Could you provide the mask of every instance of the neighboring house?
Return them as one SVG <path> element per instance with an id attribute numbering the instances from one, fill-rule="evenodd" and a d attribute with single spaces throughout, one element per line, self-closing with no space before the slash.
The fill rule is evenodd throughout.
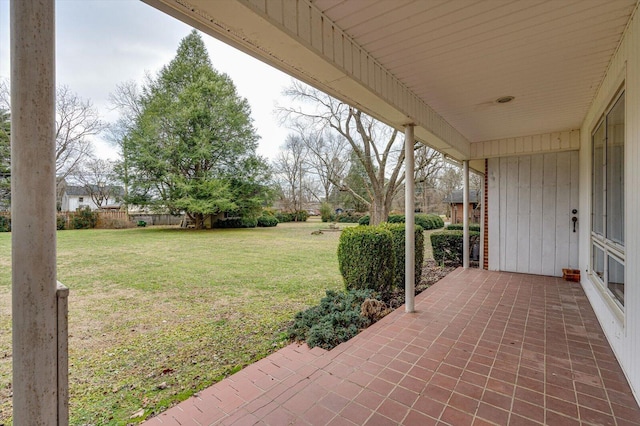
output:
<path id="1" fill-rule="evenodd" d="M 88 207 L 92 210 L 97 210 L 101 208 L 106 208 L 110 209 L 119 208 L 123 191 L 122 187 L 117 186 L 111 187 L 110 191 L 103 191 L 103 193 L 115 194 L 107 197 L 106 202 L 103 202 L 101 206 L 98 206 L 90 194 L 94 193 L 98 193 L 99 189 L 96 185 L 90 188 L 84 186 L 66 185 L 65 186 L 62 193 L 61 204 L 61 211 L 75 211 L 80 208 Z"/>
<path id="2" fill-rule="evenodd" d="M 448 204 L 450 208 L 451 223 L 458 224 L 463 222 L 463 210 L 464 206 L 463 199 L 463 190 L 456 190 L 451 192 L 448 196 L 444 198 L 443 202 Z M 470 223 L 480 223 L 480 218 L 481 214 L 480 207 L 480 203 L 477 190 L 469 190 L 469 215 Z"/>

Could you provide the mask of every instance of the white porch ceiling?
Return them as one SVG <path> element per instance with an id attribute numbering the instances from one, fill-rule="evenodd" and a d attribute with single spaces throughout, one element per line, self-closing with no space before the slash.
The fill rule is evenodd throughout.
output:
<path id="1" fill-rule="evenodd" d="M 361 108 L 396 127 L 412 122 L 416 124 L 416 137 L 455 158 L 469 158 L 469 143 L 578 129 L 606 71 L 627 24 L 639 0 L 326 0 L 145 0 L 154 6 L 296 77 Z M 496 98 L 507 95 L 516 99 L 508 104 L 496 104 Z"/>
<path id="2" fill-rule="evenodd" d="M 515 1 L 490 0 L 486 1 L 456 0 L 312 0 L 317 7 L 377 60 L 472 142 L 579 128 L 624 30 L 635 4 L 636 0 L 537 0 Z M 506 95 L 516 96 L 510 104 L 496 104 L 495 99 Z"/>

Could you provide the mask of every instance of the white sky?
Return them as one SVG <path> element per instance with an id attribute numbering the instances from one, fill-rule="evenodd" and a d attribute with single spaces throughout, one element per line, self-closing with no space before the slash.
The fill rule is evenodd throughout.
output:
<path id="1" fill-rule="evenodd" d="M 99 111 L 103 120 L 109 122 L 117 119 L 117 112 L 111 110 L 108 97 L 118 83 L 130 80 L 142 82 L 146 72 L 154 74 L 174 57 L 180 40 L 190 33 L 191 27 L 137 0 L 57 0 L 56 5 L 56 49 L 57 83 L 66 85 L 84 99 L 90 99 Z M 214 68 L 231 76 L 240 95 L 249 101 L 255 126 L 260 137 L 258 153 L 264 156 L 274 158 L 278 148 L 284 141 L 288 131 L 279 125 L 273 111 L 276 105 L 286 103 L 286 98 L 281 96 L 282 90 L 291 83 L 291 77 L 203 33 L 202 35 Z M 10 74 L 9 29 L 9 0 L 0 0 L 0 78 L 8 79 Z M 116 158 L 115 149 L 99 138 L 93 138 L 97 156 L 105 158 Z"/>

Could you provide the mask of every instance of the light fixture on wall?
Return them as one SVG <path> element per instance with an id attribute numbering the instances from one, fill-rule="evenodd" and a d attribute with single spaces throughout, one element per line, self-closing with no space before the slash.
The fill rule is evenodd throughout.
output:
<path id="1" fill-rule="evenodd" d="M 497 98 L 495 102 L 501 104 L 509 103 L 510 102 L 514 100 L 516 98 L 513 96 L 503 96 L 498 98 Z"/>

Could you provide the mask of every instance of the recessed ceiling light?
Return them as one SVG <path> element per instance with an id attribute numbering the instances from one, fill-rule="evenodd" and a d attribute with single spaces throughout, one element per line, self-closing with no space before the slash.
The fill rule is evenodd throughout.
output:
<path id="1" fill-rule="evenodd" d="M 498 103 L 502 104 L 510 102 L 514 100 L 514 96 L 504 96 L 497 98 L 495 102 Z"/>

